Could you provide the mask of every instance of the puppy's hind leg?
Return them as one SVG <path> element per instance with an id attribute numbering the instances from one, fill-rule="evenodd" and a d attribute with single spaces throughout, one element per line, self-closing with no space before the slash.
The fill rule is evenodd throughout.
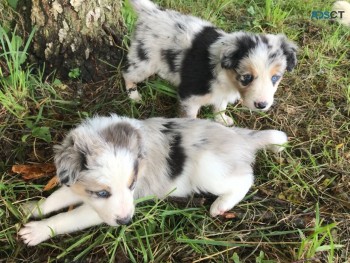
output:
<path id="1" fill-rule="evenodd" d="M 81 198 L 73 192 L 68 186 L 63 186 L 54 192 L 47 198 L 41 201 L 37 202 L 29 202 L 23 205 L 22 208 L 26 214 L 33 217 L 37 217 L 41 216 L 46 215 L 54 211 L 82 202 Z"/>
<path id="2" fill-rule="evenodd" d="M 233 180 L 229 180 L 231 181 L 226 184 L 225 188 L 229 187 L 231 189 L 225 193 L 220 195 L 214 202 L 211 206 L 210 210 L 210 214 L 213 218 L 219 215 L 223 215 L 226 212 L 231 209 L 243 199 L 249 190 L 253 182 L 253 176 L 251 173 L 250 175 L 238 176 Z M 237 175 L 230 175 L 234 177 Z"/>
<path id="3" fill-rule="evenodd" d="M 144 59 L 140 61 L 136 54 L 135 47 L 132 46 L 129 52 L 128 57 L 128 66 L 123 71 L 123 76 L 125 83 L 126 90 L 130 99 L 136 102 L 141 102 L 141 97 L 137 89 L 137 83 L 141 82 L 152 75 L 156 73 L 156 69 L 149 59 L 144 58 Z"/>

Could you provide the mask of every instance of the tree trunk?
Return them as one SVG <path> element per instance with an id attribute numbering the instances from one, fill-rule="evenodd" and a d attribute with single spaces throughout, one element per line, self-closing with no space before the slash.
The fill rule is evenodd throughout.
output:
<path id="1" fill-rule="evenodd" d="M 23 0 L 20 4 L 19 11 L 26 22 L 26 30 L 29 31 L 34 27 L 38 28 L 32 43 L 34 59 L 41 64 L 45 61 L 45 66 L 49 73 L 55 70 L 56 74 L 62 79 L 66 79 L 71 71 L 75 69 L 76 75 L 72 77 L 79 77 L 85 82 L 98 81 L 112 75 L 120 63 L 123 56 L 122 43 L 125 31 L 125 27 L 121 18 L 121 9 L 122 1 L 114 0 L 56 0 L 52 1 L 42 0 Z"/>

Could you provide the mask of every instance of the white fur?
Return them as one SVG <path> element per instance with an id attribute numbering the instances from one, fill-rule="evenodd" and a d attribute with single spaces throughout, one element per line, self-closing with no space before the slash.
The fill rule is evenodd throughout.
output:
<path id="1" fill-rule="evenodd" d="M 219 196 L 210 208 L 210 216 L 218 216 L 232 208 L 243 199 L 253 183 L 254 179 L 252 165 L 256 151 L 265 147 L 275 152 L 279 152 L 287 141 L 286 133 L 274 130 L 256 131 L 239 128 L 228 128 L 209 120 L 152 118 L 142 121 L 112 115 L 111 117 L 97 117 L 87 120 L 69 133 L 61 145 L 55 147 L 55 161 L 59 178 L 64 185 L 45 200 L 35 206 L 29 205 L 33 217 L 43 216 L 70 205 L 83 204 L 68 212 L 58 214 L 43 220 L 28 223 L 20 230 L 19 234 L 27 244 L 33 246 L 55 235 L 72 232 L 102 223 L 117 226 L 122 219 L 126 224 L 134 215 L 134 199 L 152 195 L 162 198 L 171 193 L 171 196 L 185 197 L 194 193 L 205 192 Z M 108 198 L 101 198 L 95 193 L 104 190 L 110 194 Z M 132 188 L 132 181 L 137 178 L 136 187 Z"/>

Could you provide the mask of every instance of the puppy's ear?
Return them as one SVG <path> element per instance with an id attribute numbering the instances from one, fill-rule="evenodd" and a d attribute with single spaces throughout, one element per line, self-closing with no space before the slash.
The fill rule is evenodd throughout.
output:
<path id="1" fill-rule="evenodd" d="M 281 48 L 283 52 L 283 53 L 286 57 L 287 65 L 286 69 L 288 70 L 286 71 L 292 71 L 297 64 L 297 60 L 296 56 L 297 48 L 296 44 L 288 40 L 285 35 L 280 35 L 281 41 Z"/>
<path id="2" fill-rule="evenodd" d="M 238 32 L 240 33 L 235 34 L 233 38 L 226 42 L 222 43 L 223 47 L 221 59 L 221 67 L 225 69 L 237 69 L 241 60 L 249 55 L 250 52 L 258 45 L 257 38 L 250 34 L 242 32 Z"/>
<path id="3" fill-rule="evenodd" d="M 57 171 L 57 175 L 61 184 L 69 185 L 74 184 L 77 180 L 81 171 L 87 169 L 87 155 L 90 151 L 88 147 L 88 141 L 84 139 L 84 136 L 78 136 L 77 131 L 73 130 L 64 140 L 61 145 L 55 145 L 54 150 L 55 154 L 54 159 Z"/>

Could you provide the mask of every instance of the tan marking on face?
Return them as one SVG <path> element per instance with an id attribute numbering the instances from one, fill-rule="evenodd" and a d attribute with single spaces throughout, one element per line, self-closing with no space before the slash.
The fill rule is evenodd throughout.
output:
<path id="1" fill-rule="evenodd" d="M 271 66 L 270 73 L 271 78 L 273 75 L 278 75 L 282 77 L 282 73 L 283 73 L 281 70 L 281 65 L 279 64 L 274 65 L 272 68 Z"/>

